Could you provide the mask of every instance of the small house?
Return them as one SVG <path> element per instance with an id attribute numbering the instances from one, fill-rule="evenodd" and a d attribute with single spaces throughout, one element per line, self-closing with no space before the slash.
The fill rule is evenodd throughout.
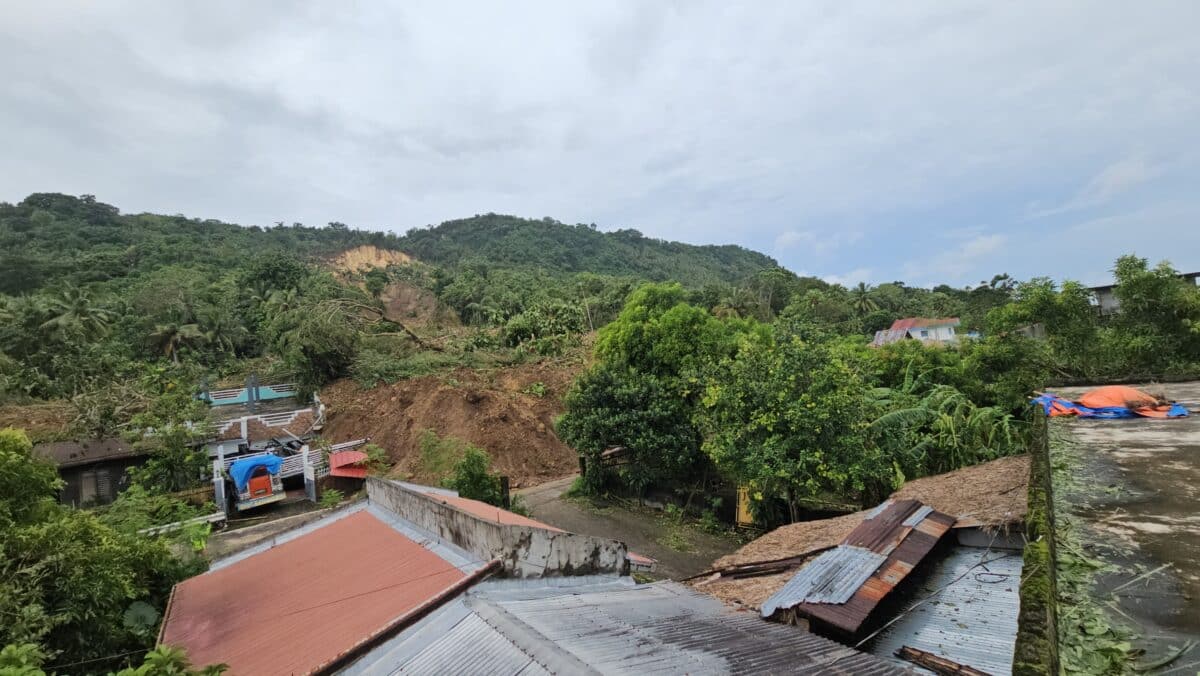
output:
<path id="1" fill-rule="evenodd" d="M 927 343 L 941 344 L 955 341 L 959 337 L 957 330 L 961 323 L 958 318 L 907 318 L 896 320 L 889 329 L 877 331 L 871 345 L 876 347 L 908 339 L 917 340 Z"/>
<path id="2" fill-rule="evenodd" d="M 77 507 L 86 507 L 111 503 L 130 484 L 128 470 L 145 462 L 147 454 L 122 439 L 114 438 L 90 439 L 42 443 L 34 446 L 34 456 L 54 462 L 65 485 L 60 492 L 60 502 Z"/>

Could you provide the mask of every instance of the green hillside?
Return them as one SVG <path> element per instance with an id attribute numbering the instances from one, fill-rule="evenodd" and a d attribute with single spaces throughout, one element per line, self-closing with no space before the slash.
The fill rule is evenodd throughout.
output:
<path id="1" fill-rule="evenodd" d="M 492 265 L 534 267 L 546 270 L 630 276 L 654 280 L 676 280 L 690 287 L 715 282 L 736 283 L 764 269 L 777 267 L 777 262 L 765 255 L 734 245 L 698 246 L 650 238 L 633 229 L 601 232 L 592 225 L 566 225 L 550 219 L 534 220 L 494 214 L 450 221 L 435 227 L 411 231 L 400 240 L 400 247 L 425 262 L 442 265 L 453 265 L 475 258 L 482 258 Z"/>
<path id="2" fill-rule="evenodd" d="M 695 246 L 644 237 L 633 229 L 604 234 L 586 225 L 570 226 L 547 219 L 531 220 L 508 216 L 488 215 L 453 221 L 427 229 L 411 230 L 406 236 L 354 230 L 336 222 L 323 227 L 307 227 L 300 224 L 244 227 L 215 220 L 156 214 L 121 214 L 118 209 L 88 196 L 76 197 L 53 193 L 37 193 L 14 205 L 0 202 L 0 293 L 19 294 L 62 282 L 86 284 L 133 276 L 161 266 L 178 264 L 215 272 L 240 266 L 249 257 L 283 250 L 302 258 L 332 254 L 348 247 L 366 244 L 405 251 L 426 262 L 445 267 L 481 261 L 494 268 L 515 267 L 540 270 L 549 274 L 583 272 L 658 280 L 673 279 L 693 287 L 712 282 L 735 283 L 777 263 L 768 257 L 737 246 Z"/>

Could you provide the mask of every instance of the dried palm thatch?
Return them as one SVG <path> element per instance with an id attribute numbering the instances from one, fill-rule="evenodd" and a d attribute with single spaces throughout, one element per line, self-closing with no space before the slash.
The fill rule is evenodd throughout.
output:
<path id="1" fill-rule="evenodd" d="M 715 561 L 711 571 L 693 579 L 692 585 L 730 604 L 758 608 L 763 601 L 784 585 L 797 570 L 819 553 L 836 546 L 865 519 L 868 510 L 832 518 L 786 525 L 762 536 L 733 553 Z M 1021 523 L 1027 512 L 1027 488 L 1030 465 L 1028 455 L 1003 458 L 939 475 L 911 481 L 890 497 L 894 499 L 915 499 L 957 519 L 955 528 L 980 527 L 999 530 Z"/>
<path id="2" fill-rule="evenodd" d="M 1027 511 L 1027 494 L 1030 460 L 1028 454 L 998 459 L 935 476 L 912 480 L 891 496 L 895 499 L 916 499 L 940 512 L 957 517 L 955 528 L 982 527 L 992 529 L 1002 529 L 1023 521 Z"/>

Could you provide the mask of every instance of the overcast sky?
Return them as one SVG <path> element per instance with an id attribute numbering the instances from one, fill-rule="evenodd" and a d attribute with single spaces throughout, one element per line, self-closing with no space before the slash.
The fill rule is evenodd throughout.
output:
<path id="1" fill-rule="evenodd" d="M 153 211 L 253 224 L 342 221 L 357 227 L 398 231 L 489 211 L 640 230 L 649 235 L 695 243 L 736 243 L 771 254 L 793 271 L 844 281 L 972 284 L 1000 272 L 1106 281 L 1115 256 L 1128 251 L 1200 271 L 1200 2 L 752 2 L 397 2 L 387 9 L 382 2 L 0 2 L 0 200 L 16 202 L 32 191 L 88 193 L 127 212 Z"/>

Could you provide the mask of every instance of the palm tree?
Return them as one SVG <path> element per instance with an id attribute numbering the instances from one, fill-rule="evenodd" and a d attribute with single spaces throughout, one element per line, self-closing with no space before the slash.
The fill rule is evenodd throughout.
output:
<path id="1" fill-rule="evenodd" d="M 873 298 L 871 294 L 873 290 L 864 282 L 859 282 L 858 285 L 851 290 L 851 302 L 852 306 L 861 316 L 879 309 L 879 305 Z"/>
<path id="2" fill-rule="evenodd" d="M 198 325 L 193 323 L 181 324 L 172 322 L 164 325 L 157 325 L 151 337 L 164 356 L 170 358 L 173 362 L 178 363 L 180 350 L 195 346 L 205 340 L 205 335 Z"/>
<path id="3" fill-rule="evenodd" d="M 270 310 L 270 314 L 275 315 L 281 314 L 297 308 L 299 304 L 299 298 L 297 290 L 293 288 L 285 290 L 278 290 L 271 293 L 267 302 L 267 305 Z"/>
<path id="4" fill-rule="evenodd" d="M 52 318 L 42 323 L 41 328 L 53 334 L 78 336 L 86 339 L 90 339 L 107 334 L 113 313 L 96 305 L 90 294 L 85 290 L 74 286 L 68 285 L 60 294 L 50 299 L 47 306 Z"/>
<path id="5" fill-rule="evenodd" d="M 226 312 L 214 309 L 203 316 L 200 323 L 205 342 L 214 347 L 219 351 L 233 353 L 246 335 L 245 327 L 234 319 Z"/>

